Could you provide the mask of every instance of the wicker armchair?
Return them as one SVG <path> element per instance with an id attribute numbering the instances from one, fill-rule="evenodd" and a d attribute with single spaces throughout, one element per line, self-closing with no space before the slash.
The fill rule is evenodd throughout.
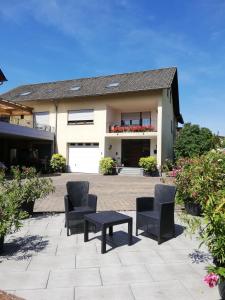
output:
<path id="1" fill-rule="evenodd" d="M 91 213 L 95 213 L 96 212 L 97 202 L 97 196 L 95 195 L 89 194 L 89 182 L 85 181 L 71 181 L 66 183 L 67 191 L 67 195 L 64 196 L 65 212 L 65 225 L 67 229 L 67 235 L 69 235 L 69 231 L 71 231 L 71 227 L 72 227 L 78 224 L 82 224 L 84 221 L 84 215 Z"/>
<path id="2" fill-rule="evenodd" d="M 174 213 L 174 208 L 175 204 L 174 202 L 176 190 L 175 186 L 161 184 L 157 184 L 155 187 L 155 193 L 154 197 L 141 197 L 136 199 L 136 235 L 138 235 L 138 229 L 146 231 L 157 236 L 159 245 L 162 241 L 163 237 L 170 235 L 171 236 L 175 236 Z"/>

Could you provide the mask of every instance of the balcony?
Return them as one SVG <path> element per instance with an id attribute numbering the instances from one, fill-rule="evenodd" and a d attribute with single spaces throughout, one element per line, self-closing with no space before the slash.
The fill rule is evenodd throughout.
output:
<path id="1" fill-rule="evenodd" d="M 25 132 L 26 130 L 24 127 L 29 128 L 28 131 L 30 132 L 34 132 L 36 130 L 45 131 L 51 133 L 50 135 L 54 133 L 55 132 L 55 128 L 48 125 L 38 124 L 33 124 L 35 123 L 33 118 L 34 118 L 32 110 L 33 110 L 31 107 L 25 106 L 21 104 L 13 102 L 0 99 L 0 117 L 1 127 L 8 130 L 11 128 L 13 130 L 18 131 Z M 31 131 L 29 129 L 33 129 Z"/>

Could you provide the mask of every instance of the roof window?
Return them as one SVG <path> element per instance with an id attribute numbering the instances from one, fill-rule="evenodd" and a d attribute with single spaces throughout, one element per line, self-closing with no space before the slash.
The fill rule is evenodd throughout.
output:
<path id="1" fill-rule="evenodd" d="M 28 92 L 24 92 L 19 95 L 21 96 L 25 96 L 31 94 L 31 92 L 29 90 Z"/>
<path id="2" fill-rule="evenodd" d="M 111 83 L 106 86 L 108 88 L 115 87 L 119 86 L 119 83 L 117 82 L 113 82 L 115 83 Z"/>
<path id="3" fill-rule="evenodd" d="M 80 86 L 74 86 L 69 89 L 72 91 L 76 91 L 80 90 Z"/>

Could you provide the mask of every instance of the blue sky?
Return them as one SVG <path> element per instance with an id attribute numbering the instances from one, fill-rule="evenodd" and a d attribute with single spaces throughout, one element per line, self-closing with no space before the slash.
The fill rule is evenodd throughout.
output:
<path id="1" fill-rule="evenodd" d="M 142 0 L 12 0 L 8 1 L 0 0 L 0 26 L 1 30 L 0 47 L 0 66 L 9 80 L 6 84 L 0 87 L 0 93 L 22 84 L 69 79 L 136 71 L 173 66 L 178 66 L 181 111 L 186 122 L 196 123 L 209 128 L 214 132 L 225 135 L 225 0 L 217 0 L 162 1 Z"/>

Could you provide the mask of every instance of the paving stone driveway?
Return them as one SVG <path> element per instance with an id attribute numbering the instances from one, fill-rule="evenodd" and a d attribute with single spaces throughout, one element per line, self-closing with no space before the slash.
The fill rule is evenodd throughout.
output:
<path id="1" fill-rule="evenodd" d="M 113 238 L 107 237 L 107 254 L 101 254 L 101 247 L 100 234 L 90 234 L 91 240 L 86 243 L 83 242 L 83 234 L 73 234 L 67 238 L 64 226 L 64 214 L 57 214 L 53 215 L 45 215 L 25 220 L 22 229 L 17 233 L 7 237 L 6 239 L 4 256 L 0 256 L 0 288 L 15 294 L 27 300 L 97 300 L 101 299 L 114 300 L 219 300 L 217 288 L 210 289 L 203 283 L 202 278 L 205 273 L 203 261 L 208 260 L 207 252 L 199 252 L 195 250 L 198 244 L 195 239 L 189 239 L 182 233 L 180 225 L 176 229 L 177 237 L 160 245 L 155 241 L 141 234 L 137 237 L 133 237 L 134 245 L 127 246 L 127 226 L 123 224 L 115 227 Z M 124 212 L 133 217 L 135 223 L 135 212 Z"/>
<path id="2" fill-rule="evenodd" d="M 90 193 L 96 194 L 98 197 L 98 204 L 97 209 L 98 211 L 109 210 L 118 210 L 120 211 L 125 210 L 127 211 L 136 209 L 135 206 L 136 197 L 143 196 L 152 196 L 155 184 L 160 182 L 159 177 L 149 177 L 127 176 L 105 176 L 89 174 L 66 173 L 59 176 L 55 176 L 51 177 L 56 188 L 56 191 L 45 199 L 40 200 L 35 203 L 35 212 L 60 212 L 64 211 L 64 196 L 66 193 L 66 182 L 74 180 L 86 180 L 90 182 Z"/>

